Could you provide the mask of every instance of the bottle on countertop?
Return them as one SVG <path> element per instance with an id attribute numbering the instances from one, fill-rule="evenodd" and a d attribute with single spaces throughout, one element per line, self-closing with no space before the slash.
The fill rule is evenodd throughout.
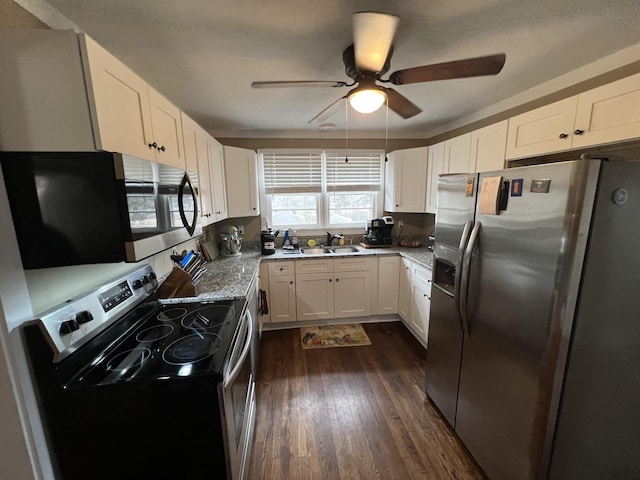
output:
<path id="1" fill-rule="evenodd" d="M 285 229 L 284 235 L 283 248 L 286 249 L 290 249 L 292 248 L 291 243 L 289 236 L 289 230 L 287 229 Z"/>
<path id="2" fill-rule="evenodd" d="M 294 229 L 292 232 L 291 242 L 293 249 L 297 249 L 299 248 L 299 244 L 296 230 Z"/>

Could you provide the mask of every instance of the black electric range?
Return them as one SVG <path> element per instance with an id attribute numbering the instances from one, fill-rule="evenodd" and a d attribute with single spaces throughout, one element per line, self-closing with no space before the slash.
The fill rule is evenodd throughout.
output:
<path id="1" fill-rule="evenodd" d="M 157 283 L 148 266 L 45 314 L 38 322 L 23 329 L 44 425 L 58 479 L 194 478 L 230 478 L 225 426 L 221 413 L 222 384 L 233 343 L 238 335 L 238 322 L 244 301 L 228 300 L 212 303 L 191 303 L 163 304 L 153 296 Z"/>

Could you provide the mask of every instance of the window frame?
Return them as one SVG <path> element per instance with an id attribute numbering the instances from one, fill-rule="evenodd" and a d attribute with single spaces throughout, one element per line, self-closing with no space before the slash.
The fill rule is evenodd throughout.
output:
<path id="1" fill-rule="evenodd" d="M 356 194 L 360 193 L 372 195 L 373 219 L 383 216 L 385 175 L 385 155 L 382 149 L 350 149 L 346 152 L 347 156 L 357 157 L 374 155 L 379 156 L 380 174 L 380 181 L 377 189 L 365 188 L 359 190 L 355 187 L 347 191 L 333 190 L 327 184 L 327 155 L 345 156 L 345 150 L 333 149 L 259 149 L 258 154 L 259 191 L 262 208 L 261 217 L 262 226 L 268 225 L 276 229 L 288 228 L 297 230 L 300 235 L 313 235 L 326 234 L 327 230 L 338 230 L 342 233 L 349 234 L 356 234 L 364 232 L 366 228 L 366 221 L 361 225 L 356 226 L 352 224 L 329 224 L 330 202 L 331 192 Z M 312 227 L 291 225 L 276 225 L 272 224 L 273 213 L 271 201 L 271 195 L 278 192 L 266 192 L 264 169 L 264 156 L 271 154 L 293 154 L 308 155 L 321 154 L 321 179 L 322 187 L 320 192 L 307 192 L 318 196 L 318 224 Z"/>

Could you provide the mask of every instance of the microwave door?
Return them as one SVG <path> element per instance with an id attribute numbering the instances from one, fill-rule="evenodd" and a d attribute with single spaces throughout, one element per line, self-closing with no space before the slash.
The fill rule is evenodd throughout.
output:
<path id="1" fill-rule="evenodd" d="M 178 199 L 178 204 L 180 217 L 183 224 L 189 233 L 189 235 L 193 235 L 196 229 L 198 217 L 196 191 L 186 171 L 179 186 Z"/>

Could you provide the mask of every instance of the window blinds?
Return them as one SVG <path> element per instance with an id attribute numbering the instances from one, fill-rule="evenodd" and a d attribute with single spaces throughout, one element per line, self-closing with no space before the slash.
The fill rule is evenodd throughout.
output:
<path id="1" fill-rule="evenodd" d="M 318 153 L 267 153 L 263 154 L 263 167 L 265 194 L 277 193 L 322 192 L 322 156 L 319 151 Z"/>
<path id="2" fill-rule="evenodd" d="M 346 158 L 344 151 L 340 152 L 334 152 L 326 151 L 326 179 L 327 191 L 381 191 L 382 167 L 382 159 L 380 153 L 370 152 L 349 152 Z M 348 157 L 348 161 L 344 160 Z"/>

